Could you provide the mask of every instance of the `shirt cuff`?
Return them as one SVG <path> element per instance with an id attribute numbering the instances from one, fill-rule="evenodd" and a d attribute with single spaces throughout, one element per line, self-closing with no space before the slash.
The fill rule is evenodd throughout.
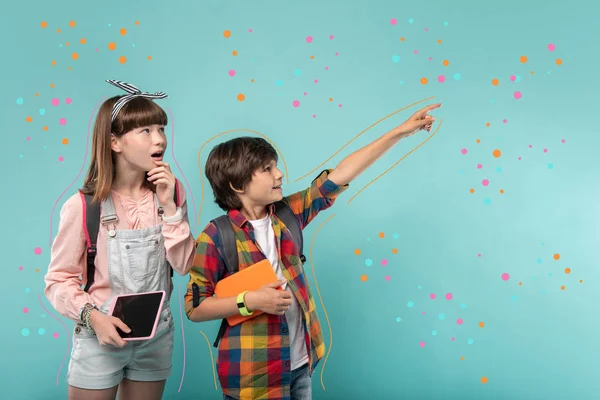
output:
<path id="1" fill-rule="evenodd" d="M 181 207 L 177 207 L 177 210 L 175 214 L 171 216 L 167 217 L 163 214 L 162 218 L 163 222 L 168 223 L 173 223 L 178 222 L 183 219 L 183 211 Z"/>

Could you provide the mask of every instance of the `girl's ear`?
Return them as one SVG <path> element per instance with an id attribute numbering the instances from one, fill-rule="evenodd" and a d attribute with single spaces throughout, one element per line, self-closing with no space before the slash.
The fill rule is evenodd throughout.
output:
<path id="1" fill-rule="evenodd" d="M 122 151 L 121 142 L 115 135 L 111 133 L 111 148 L 113 152 L 119 153 Z"/>

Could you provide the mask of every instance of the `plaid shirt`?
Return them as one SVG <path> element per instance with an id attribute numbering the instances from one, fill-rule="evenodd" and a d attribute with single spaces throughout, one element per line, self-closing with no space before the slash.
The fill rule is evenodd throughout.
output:
<path id="1" fill-rule="evenodd" d="M 242 399 L 290 399 L 291 372 L 289 331 L 285 316 L 273 315 L 264 313 L 235 326 L 228 327 L 219 345 L 217 364 L 219 379 L 224 393 L 232 397 Z M 302 310 L 306 344 L 309 356 L 309 367 L 311 374 L 324 354 L 325 346 L 314 300 L 300 259 L 299 250 L 295 245 L 289 231 L 280 219 L 276 217 L 271 206 L 271 219 L 283 274 L 299 303 Z M 190 273 L 190 279 L 185 297 L 185 310 L 189 317 L 193 309 L 192 283 L 199 285 L 200 300 L 213 295 L 215 284 L 227 276 L 217 229 L 211 221 L 198 237 L 196 253 Z M 328 179 L 329 170 L 325 170 L 312 182 L 310 187 L 284 198 L 300 222 L 302 229 L 321 211 L 333 205 L 336 197 L 348 187 L 337 185 Z M 238 245 L 239 269 L 243 269 L 266 258 L 259 249 L 255 240 L 252 224 L 237 210 L 227 212 L 231 219 Z"/>

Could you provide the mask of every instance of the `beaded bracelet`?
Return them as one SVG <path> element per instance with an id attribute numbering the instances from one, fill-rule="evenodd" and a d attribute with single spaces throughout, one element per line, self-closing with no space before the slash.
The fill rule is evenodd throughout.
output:
<path id="1" fill-rule="evenodd" d="M 95 335 L 95 332 L 91 326 L 91 324 L 90 317 L 93 310 L 98 308 L 96 306 L 89 303 L 86 303 L 84 307 L 82 312 L 82 316 L 81 319 L 90 334 Z"/>

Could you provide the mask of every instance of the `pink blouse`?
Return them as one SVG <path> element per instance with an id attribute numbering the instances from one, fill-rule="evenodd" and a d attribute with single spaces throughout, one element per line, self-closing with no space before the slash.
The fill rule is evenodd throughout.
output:
<path id="1" fill-rule="evenodd" d="M 107 230 L 101 225 L 97 241 L 97 252 L 95 264 L 95 280 L 88 293 L 84 292 L 82 288 L 87 276 L 86 245 L 82 218 L 83 206 L 80 194 L 78 193 L 69 198 L 61 208 L 59 228 L 51 249 L 51 260 L 45 279 L 46 285 L 45 294 L 56 310 L 67 318 L 78 320 L 80 312 L 86 303 L 96 304 L 99 308 L 110 297 L 111 291 L 109 283 L 106 240 Z M 165 240 L 166 258 L 176 272 L 183 276 L 189 272 L 195 253 L 195 241 L 191 233 L 187 215 L 185 191 L 182 185 L 178 182 L 182 219 L 166 223 L 158 214 L 153 192 L 146 190 L 138 201 L 112 190 L 112 197 L 119 220 L 116 225 L 117 229 L 143 229 L 159 224 L 163 224 L 162 231 Z"/>

